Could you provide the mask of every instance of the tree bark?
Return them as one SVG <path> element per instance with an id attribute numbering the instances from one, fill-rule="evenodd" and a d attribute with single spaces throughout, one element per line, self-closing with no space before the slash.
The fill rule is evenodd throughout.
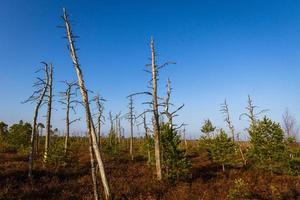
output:
<path id="1" fill-rule="evenodd" d="M 70 121 L 69 117 L 70 111 L 70 102 L 71 90 L 71 86 L 69 86 L 68 90 L 67 88 L 66 97 L 66 130 L 65 141 L 64 148 L 65 154 L 67 154 L 68 148 L 68 143 L 70 131 Z"/>
<path id="2" fill-rule="evenodd" d="M 76 50 L 74 44 L 73 37 L 70 25 L 67 14 L 65 8 L 64 10 L 64 16 L 63 16 L 65 24 L 66 31 L 67 37 L 69 44 L 70 55 L 72 59 L 73 63 L 77 76 L 81 94 L 82 96 L 82 102 L 85 108 L 86 114 L 86 124 L 91 137 L 92 145 L 99 168 L 101 178 L 105 193 L 106 199 L 111 199 L 111 195 L 110 190 L 106 176 L 104 165 L 102 159 L 97 141 L 95 128 L 93 122 L 90 110 L 87 91 L 85 87 L 82 73 L 78 60 L 76 53 Z"/>
<path id="3" fill-rule="evenodd" d="M 153 127 L 154 135 L 155 151 L 156 171 L 158 180 L 162 180 L 161 158 L 160 145 L 160 131 L 159 118 L 158 105 L 157 86 L 157 68 L 155 58 L 155 50 L 154 41 L 152 37 L 151 40 L 150 44 L 151 52 L 151 58 L 152 84 L 153 110 Z"/>
<path id="4" fill-rule="evenodd" d="M 133 99 L 131 95 L 129 98 L 129 112 L 130 128 L 130 153 L 132 161 L 134 159 L 133 152 Z"/>
<path id="5" fill-rule="evenodd" d="M 92 140 L 91 133 L 89 133 L 89 150 L 90 156 L 91 168 L 91 172 L 93 185 L 94 199 L 97 200 L 99 199 L 99 195 L 97 179 L 96 173 L 95 160 L 94 158 L 95 156 L 92 145 Z"/>
<path id="6" fill-rule="evenodd" d="M 39 98 L 36 106 L 35 109 L 33 121 L 33 126 L 30 143 L 29 154 L 29 170 L 28 174 L 29 178 L 32 178 L 33 163 L 34 157 L 33 153 L 34 149 L 34 141 L 36 130 L 37 124 L 38 112 L 42 103 L 47 90 L 48 82 L 49 81 L 48 66 L 49 65 L 45 64 L 45 70 L 44 68 L 45 74 L 45 80 L 46 82 L 43 90 Z"/>
<path id="7" fill-rule="evenodd" d="M 44 159 L 44 163 L 46 163 L 48 158 L 48 154 L 50 141 L 51 125 L 51 120 L 52 102 L 52 91 L 53 73 L 53 68 L 51 63 L 50 65 L 49 72 L 49 76 L 48 93 L 47 111 L 46 127 L 46 131 L 45 146 Z"/>

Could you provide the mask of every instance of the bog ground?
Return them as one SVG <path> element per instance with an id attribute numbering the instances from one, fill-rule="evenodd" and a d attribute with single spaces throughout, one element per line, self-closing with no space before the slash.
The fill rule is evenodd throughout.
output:
<path id="1" fill-rule="evenodd" d="M 244 169 L 239 167 L 231 168 L 223 173 L 221 167 L 213 164 L 209 161 L 205 154 L 190 151 L 188 155 L 192 162 L 191 177 L 184 181 L 180 181 L 173 184 L 157 182 L 153 171 L 147 164 L 146 157 L 137 154 L 132 162 L 125 146 L 122 151 L 112 156 L 105 155 L 105 163 L 107 175 L 109 180 L 114 199 L 139 199 L 143 200 L 150 199 L 182 200 L 215 199 L 226 199 L 236 186 L 235 181 L 239 179 L 244 180 L 246 186 L 238 192 L 251 192 L 251 199 L 300 199 L 300 180 L 298 177 L 272 174 L 258 171 Z M 41 160 L 37 165 L 33 173 L 34 177 L 32 184 L 28 178 L 28 157 L 20 155 L 16 153 L 0 153 L 0 200 L 16 199 L 93 199 L 93 194 L 90 167 L 90 161 L 87 143 L 83 143 L 77 151 L 78 161 L 78 165 L 62 167 L 52 166 L 47 168 L 43 168 Z"/>

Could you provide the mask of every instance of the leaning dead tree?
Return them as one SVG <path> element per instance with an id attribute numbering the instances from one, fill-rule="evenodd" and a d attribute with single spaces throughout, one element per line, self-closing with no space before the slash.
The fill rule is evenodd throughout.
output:
<path id="1" fill-rule="evenodd" d="M 70 54 L 77 76 L 78 79 L 78 83 L 80 90 L 82 98 L 82 103 L 85 109 L 86 117 L 86 124 L 88 131 L 87 129 L 90 139 L 90 144 L 92 147 L 92 152 L 91 161 L 93 160 L 95 155 L 99 169 L 101 178 L 101 179 L 104 189 L 106 199 L 111 199 L 111 195 L 110 190 L 105 171 L 98 143 L 94 124 L 93 122 L 91 113 L 89 105 L 88 93 L 84 83 L 82 71 L 78 60 L 77 53 L 75 46 L 75 37 L 72 32 L 70 22 L 67 14 L 66 9 L 63 9 L 63 18 L 65 26 L 66 33 L 67 39 L 69 44 L 68 47 Z M 94 188 L 94 194 L 98 192 Z M 97 195 L 95 195 L 95 199 L 98 199 Z M 95 187 L 96 186 L 94 181 L 93 183 Z"/>
<path id="2" fill-rule="evenodd" d="M 127 119 L 129 120 L 130 126 L 130 152 L 131 157 L 132 161 L 134 157 L 133 154 L 133 129 L 135 117 L 134 111 L 133 100 L 133 96 L 128 96 L 129 100 L 129 102 L 128 106 L 129 112 L 127 114 Z"/>
<path id="3" fill-rule="evenodd" d="M 174 111 L 170 111 L 170 106 L 173 105 L 170 101 L 171 97 L 172 88 L 171 87 L 171 83 L 170 79 L 168 79 L 167 84 L 167 91 L 165 101 L 163 103 L 164 109 L 165 110 L 161 113 L 166 116 L 168 120 L 168 124 L 171 129 L 174 129 L 173 118 L 179 115 L 175 114 L 184 107 L 184 104 L 183 104 Z M 181 124 L 180 128 L 182 126 Z"/>
<path id="4" fill-rule="evenodd" d="M 37 120 L 39 112 L 40 107 L 44 104 L 44 98 L 46 94 L 48 88 L 49 80 L 49 71 L 48 64 L 44 62 L 43 61 L 44 67 L 45 68 L 41 69 L 44 73 L 44 78 L 40 78 L 38 77 L 36 82 L 33 85 L 36 89 L 30 97 L 22 103 L 34 102 L 36 103 L 33 120 L 33 127 L 30 141 L 29 156 L 29 170 L 28 174 L 29 178 L 32 178 L 33 163 L 34 157 L 34 152 L 35 138 L 37 131 Z"/>
<path id="5" fill-rule="evenodd" d="M 247 112 L 246 113 L 242 113 L 239 118 L 240 119 L 244 116 L 248 118 L 249 118 L 251 124 L 254 125 L 255 125 L 259 117 L 259 115 L 260 115 L 268 111 L 268 109 L 264 109 L 257 112 L 255 112 L 255 109 L 259 107 L 254 105 L 252 100 L 249 94 L 248 97 L 248 104 L 246 108 Z"/>
<path id="6" fill-rule="evenodd" d="M 49 71 L 48 92 L 47 97 L 48 97 L 47 102 L 47 108 L 46 125 L 46 133 L 45 142 L 44 159 L 44 163 L 46 163 L 48 158 L 48 154 L 50 141 L 51 127 L 51 123 L 52 105 L 52 92 L 53 74 L 53 68 L 52 64 L 50 64 Z"/>
<path id="7" fill-rule="evenodd" d="M 70 132 L 70 125 L 75 122 L 79 120 L 81 119 L 79 118 L 77 118 L 73 120 L 70 120 L 70 110 L 71 110 L 75 113 L 76 113 L 75 109 L 74 104 L 77 104 L 77 101 L 74 99 L 72 98 L 76 95 L 75 94 L 72 89 L 74 88 L 72 87 L 77 87 L 77 83 L 75 82 L 62 81 L 64 82 L 67 88 L 65 91 L 60 93 L 62 97 L 62 98 L 59 102 L 65 106 L 66 114 L 65 122 L 66 124 L 66 128 L 65 139 L 64 148 L 65 154 L 67 153 L 68 149 L 68 144 Z"/>

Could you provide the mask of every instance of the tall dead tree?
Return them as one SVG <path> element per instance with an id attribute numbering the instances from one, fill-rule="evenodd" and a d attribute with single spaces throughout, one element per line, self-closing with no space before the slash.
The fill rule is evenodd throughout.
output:
<path id="1" fill-rule="evenodd" d="M 128 106 L 129 112 L 127 114 L 127 119 L 129 120 L 130 126 L 130 152 L 131 157 L 132 161 L 134 157 L 133 154 L 133 129 L 135 117 L 134 113 L 133 96 L 128 96 L 129 100 L 129 102 Z"/>
<path id="2" fill-rule="evenodd" d="M 72 88 L 77 86 L 77 84 L 76 82 L 72 82 L 64 81 L 65 84 L 67 88 L 65 91 L 60 93 L 62 95 L 62 99 L 59 102 L 64 105 L 65 105 L 66 115 L 65 121 L 66 125 L 66 129 L 65 138 L 64 148 L 65 154 L 67 153 L 68 149 L 68 144 L 70 133 L 70 125 L 75 122 L 79 120 L 80 120 L 80 118 L 76 118 L 76 119 L 70 121 L 70 110 L 73 110 L 74 113 L 76 113 L 74 106 L 75 102 L 77 105 L 77 101 L 72 98 L 75 94 L 72 90 Z"/>
<path id="3" fill-rule="evenodd" d="M 157 82 L 158 71 L 158 67 L 156 63 L 156 57 L 155 46 L 153 37 L 151 37 L 150 45 L 151 53 L 151 62 L 152 82 L 151 80 L 152 86 L 152 99 L 153 117 L 153 121 L 154 141 L 155 151 L 156 171 L 158 180 L 162 180 L 162 169 L 161 160 L 160 141 L 160 125 L 159 120 L 158 101 Z"/>
<path id="4" fill-rule="evenodd" d="M 156 60 L 156 53 L 154 41 L 153 37 L 151 37 L 150 46 L 151 59 L 151 63 L 145 66 L 150 67 L 150 70 L 146 69 L 145 71 L 151 74 L 150 87 L 150 91 L 146 92 L 143 92 L 135 93 L 128 96 L 132 96 L 141 94 L 145 94 L 151 96 L 152 98 L 150 102 L 144 102 L 144 104 L 149 104 L 151 109 L 146 110 L 145 112 L 152 112 L 153 114 L 152 118 L 153 130 L 154 139 L 155 155 L 156 170 L 157 178 L 158 180 L 162 180 L 162 162 L 161 157 L 160 136 L 160 117 L 159 106 L 163 106 L 157 101 L 161 98 L 158 97 L 158 80 L 159 70 L 165 67 L 170 64 L 176 64 L 173 62 L 167 62 L 161 65 L 157 65 Z"/>
<path id="5" fill-rule="evenodd" d="M 44 62 L 43 61 L 44 67 L 42 70 L 44 73 L 44 78 L 40 78 L 38 77 L 36 82 L 33 85 L 36 89 L 30 97 L 22 103 L 35 102 L 36 102 L 35 110 L 34 113 L 31 137 L 30 141 L 29 156 L 29 170 L 28 174 L 29 178 L 32 178 L 32 174 L 34 157 L 34 156 L 35 136 L 37 132 L 37 120 L 39 112 L 40 107 L 43 105 L 45 96 L 48 88 L 49 80 L 49 73 L 48 64 Z"/>
<path id="6" fill-rule="evenodd" d="M 63 9 L 63 18 L 65 25 L 66 34 L 69 45 L 68 45 L 71 58 L 77 75 L 78 81 L 78 83 L 82 97 L 82 103 L 85 109 L 86 113 L 86 124 L 88 131 L 88 132 L 90 139 L 90 145 L 92 145 L 92 152 L 95 153 L 91 156 L 91 160 L 93 160 L 93 155 L 94 155 L 97 161 L 99 168 L 101 179 L 104 189 L 106 199 L 111 199 L 111 195 L 110 190 L 105 171 L 98 143 L 97 142 L 97 138 L 94 124 L 93 122 L 91 113 L 89 105 L 88 93 L 84 83 L 82 71 L 78 60 L 77 53 L 74 42 L 75 37 L 72 32 L 66 9 Z M 95 194 L 95 199 L 97 199 L 97 197 Z M 94 189 L 94 193 L 96 192 Z M 95 187 L 95 182 L 94 185 Z"/>
<path id="7" fill-rule="evenodd" d="M 50 141 L 51 129 L 51 123 L 52 105 L 52 94 L 53 72 L 53 68 L 52 64 L 50 64 L 49 71 L 49 78 L 48 87 L 48 91 L 47 98 L 48 96 L 47 103 L 47 108 L 46 125 L 46 134 L 45 141 L 44 158 L 44 163 L 48 162 L 47 161 L 49 148 Z"/>

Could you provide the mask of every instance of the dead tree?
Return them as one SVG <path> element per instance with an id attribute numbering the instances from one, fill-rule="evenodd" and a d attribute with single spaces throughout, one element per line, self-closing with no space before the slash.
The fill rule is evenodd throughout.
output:
<path id="1" fill-rule="evenodd" d="M 71 58 L 77 75 L 78 81 L 78 83 L 82 97 L 82 103 L 85 109 L 86 113 L 86 124 L 88 131 L 88 132 L 90 139 L 90 145 L 92 145 L 92 149 L 93 151 L 98 164 L 102 183 L 103 185 L 106 199 L 111 199 L 111 195 L 109 185 L 107 180 L 103 162 L 97 141 L 97 138 L 94 124 L 93 122 L 91 113 L 89 105 L 88 93 L 84 83 L 82 71 L 78 60 L 77 53 L 74 42 L 75 37 L 72 32 L 66 9 L 64 9 L 63 19 L 65 24 L 66 34 L 69 45 L 68 46 Z M 90 159 L 93 160 L 93 154 Z M 95 194 L 95 199 L 97 199 L 97 197 Z M 94 185 L 95 187 L 95 183 L 93 183 Z M 96 192 L 94 189 L 94 193 Z"/>
<path id="2" fill-rule="evenodd" d="M 45 127 L 43 123 L 38 123 L 37 126 L 36 142 L 36 155 L 38 155 L 39 149 L 39 136 L 42 136 L 43 130 Z"/>
<path id="3" fill-rule="evenodd" d="M 121 112 L 119 112 L 119 113 L 115 115 L 115 128 L 116 134 L 118 141 L 119 145 L 121 142 L 121 129 L 120 124 L 121 116 Z"/>
<path id="4" fill-rule="evenodd" d="M 184 124 L 183 127 L 183 136 L 185 147 L 186 151 L 188 147 L 186 137 L 186 128 L 185 127 L 189 124 Z"/>
<path id="5" fill-rule="evenodd" d="M 118 136 L 119 144 L 121 144 L 122 134 L 121 119 L 120 115 L 117 119 L 117 120 L 116 124 L 117 122 Z"/>
<path id="6" fill-rule="evenodd" d="M 268 111 L 268 109 L 264 109 L 258 112 L 255 112 L 255 109 L 259 107 L 254 105 L 252 100 L 249 94 L 248 96 L 248 106 L 246 108 L 247 112 L 246 113 L 242 113 L 239 118 L 240 120 L 243 116 L 247 116 L 245 117 L 249 118 L 251 124 L 254 125 L 255 125 L 258 119 L 259 115 L 260 115 Z"/>
<path id="7" fill-rule="evenodd" d="M 233 141 L 235 141 L 235 130 L 230 117 L 228 105 L 226 101 L 226 100 L 225 98 L 224 104 L 221 105 L 221 110 L 220 110 L 224 115 L 224 120 L 227 124 L 229 129 L 230 130 Z"/>
<path id="8" fill-rule="evenodd" d="M 149 139 L 150 141 L 150 130 L 147 125 L 146 114 L 145 112 L 142 116 L 143 121 L 143 125 L 145 133 L 145 137 L 147 148 L 147 152 L 148 160 L 147 162 L 149 166 L 151 162 L 151 154 L 150 143 Z"/>
<path id="9" fill-rule="evenodd" d="M 38 77 L 36 82 L 35 82 L 33 86 L 37 88 L 36 89 L 30 97 L 25 101 L 23 103 L 33 102 L 37 102 L 36 103 L 33 120 L 33 127 L 30 141 L 29 156 L 29 170 L 28 174 L 29 178 L 33 178 L 32 177 L 33 164 L 34 156 L 35 136 L 37 132 L 37 120 L 39 112 L 40 107 L 44 104 L 44 98 L 46 94 L 48 88 L 49 80 L 49 73 L 48 64 L 44 62 L 43 61 L 44 67 L 42 70 L 44 73 L 44 77 L 43 79 Z"/>
<path id="10" fill-rule="evenodd" d="M 170 129 L 174 129 L 173 118 L 177 116 L 177 114 L 176 113 L 184 107 L 184 104 L 177 108 L 175 111 L 171 112 L 170 110 L 170 106 L 173 105 L 170 101 L 171 97 L 172 88 L 171 87 L 171 83 L 170 79 L 168 79 L 167 84 L 167 91 L 165 101 L 163 103 L 164 109 L 165 110 L 161 113 L 166 116 L 168 120 L 168 124 L 170 128 Z"/>
<path id="11" fill-rule="evenodd" d="M 109 143 L 110 147 L 112 147 L 112 143 L 113 143 L 112 139 L 113 139 L 115 133 L 114 120 L 112 114 L 112 113 L 113 112 L 109 111 L 110 128 L 109 135 Z"/>
<path id="12" fill-rule="evenodd" d="M 161 65 L 157 65 L 156 60 L 156 54 L 154 40 L 152 36 L 151 38 L 150 45 L 151 59 L 150 57 L 151 63 L 146 65 L 146 66 L 150 67 L 150 70 L 146 69 L 145 71 L 151 74 L 150 87 L 150 91 L 146 92 L 142 92 L 136 93 L 129 95 L 130 96 L 145 94 L 151 96 L 152 98 L 150 102 L 144 102 L 144 104 L 148 104 L 150 105 L 150 109 L 149 109 L 144 112 L 152 112 L 153 114 L 152 119 L 154 140 L 155 154 L 156 172 L 158 180 L 162 180 L 162 162 L 161 157 L 160 136 L 160 117 L 159 106 L 163 106 L 157 101 L 161 98 L 158 97 L 158 80 L 159 70 L 165 67 L 170 64 L 176 64 L 173 62 L 167 62 Z"/>
<path id="13" fill-rule="evenodd" d="M 287 137 L 296 137 L 296 136 L 298 132 L 297 128 L 296 127 L 296 120 L 290 113 L 288 109 L 286 109 L 286 110 L 282 117 L 283 119 L 283 128 L 285 132 Z"/>
<path id="14" fill-rule="evenodd" d="M 129 120 L 130 126 L 130 152 L 131 157 L 132 161 L 134 157 L 133 154 L 133 129 L 135 117 L 134 112 L 133 100 L 133 96 L 129 96 L 128 99 L 129 97 L 129 102 L 128 106 L 129 112 L 127 114 L 127 119 Z"/>
<path id="15" fill-rule="evenodd" d="M 95 101 L 97 109 L 97 114 L 96 112 L 97 118 L 97 141 L 100 147 L 101 147 L 101 129 L 103 123 L 104 125 L 105 118 L 103 114 L 104 110 L 104 106 L 102 102 L 107 100 L 104 100 L 106 99 L 101 98 L 99 94 L 93 99 Z"/>
<path id="16" fill-rule="evenodd" d="M 51 129 L 51 123 L 52 105 L 52 92 L 53 74 L 53 68 L 52 64 L 50 64 L 49 71 L 49 78 L 48 87 L 48 91 L 47 98 L 48 96 L 47 103 L 47 108 L 46 125 L 46 133 L 45 142 L 44 159 L 44 163 L 48 162 L 47 161 L 49 148 L 50 141 Z"/>
<path id="17" fill-rule="evenodd" d="M 66 124 L 65 142 L 64 147 L 65 154 L 67 153 L 68 149 L 68 143 L 70 132 L 70 125 L 75 122 L 79 120 L 80 120 L 80 118 L 76 118 L 76 119 L 70 121 L 70 110 L 73 110 L 74 113 L 76 113 L 74 106 L 74 104 L 77 104 L 77 101 L 73 99 L 73 98 L 75 94 L 72 90 L 72 88 L 77 86 L 77 84 L 76 82 L 72 82 L 64 81 L 64 82 L 67 87 L 67 89 L 63 92 L 60 93 L 62 97 L 62 98 L 59 102 L 65 106 L 66 114 L 65 122 Z"/>
<path id="18" fill-rule="evenodd" d="M 227 123 L 228 127 L 229 128 L 232 135 L 232 138 L 234 142 L 235 140 L 235 130 L 230 117 L 228 105 L 226 101 L 226 100 L 225 98 L 224 104 L 221 105 L 221 111 L 224 115 L 225 117 L 224 121 Z M 243 162 L 244 166 L 248 163 L 247 162 L 243 152 L 241 146 L 239 142 L 237 142 L 238 148 L 240 152 Z"/>

